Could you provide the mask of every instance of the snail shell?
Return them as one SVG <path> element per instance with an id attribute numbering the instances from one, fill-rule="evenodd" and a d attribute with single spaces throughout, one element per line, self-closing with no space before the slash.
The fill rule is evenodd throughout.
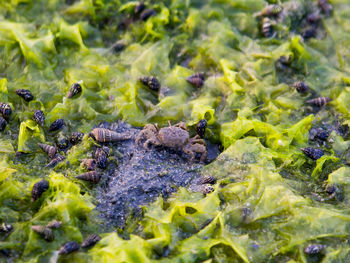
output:
<path id="1" fill-rule="evenodd" d="M 38 143 L 39 147 L 46 153 L 48 154 L 48 155 L 51 159 L 55 156 L 57 149 L 56 147 L 46 144 L 40 143 Z"/>
<path id="2" fill-rule="evenodd" d="M 68 138 L 61 133 L 59 133 L 56 137 L 55 139 L 57 147 L 60 149 L 65 149 L 69 147 L 69 143 Z"/>
<path id="3" fill-rule="evenodd" d="M 201 119 L 198 123 L 196 129 L 198 135 L 202 138 L 204 137 L 205 132 L 207 125 L 207 121 L 205 119 Z"/>
<path id="4" fill-rule="evenodd" d="M 134 13 L 137 14 L 141 13 L 146 7 L 146 6 L 143 2 L 139 2 L 135 7 L 134 9 Z"/>
<path id="5" fill-rule="evenodd" d="M 94 155 L 96 159 L 97 165 L 99 168 L 104 169 L 107 167 L 108 160 L 107 158 L 109 154 L 110 150 L 108 147 L 103 146 L 102 148 L 97 148 Z"/>
<path id="6" fill-rule="evenodd" d="M 61 227 L 62 223 L 62 222 L 57 220 L 53 220 L 49 222 L 46 227 L 48 228 L 52 228 L 51 229 L 53 228 L 56 229 Z"/>
<path id="7" fill-rule="evenodd" d="M 32 202 L 36 201 L 39 197 L 40 198 L 43 193 L 49 189 L 49 183 L 48 181 L 43 179 L 43 180 L 40 181 L 34 184 L 31 192 Z"/>
<path id="8" fill-rule="evenodd" d="M 6 127 L 7 126 L 7 122 L 4 118 L 0 117 L 0 131 L 3 131 Z"/>
<path id="9" fill-rule="evenodd" d="M 2 103 L 1 101 L 0 106 L 0 112 L 6 120 L 12 113 L 12 110 L 10 105 L 5 103 Z"/>
<path id="10" fill-rule="evenodd" d="M 103 128 L 95 128 L 90 132 L 90 136 L 92 136 L 96 141 L 101 142 L 114 142 L 123 140 L 127 140 L 131 138 L 131 136 L 123 134 L 120 134 L 116 132 Z"/>
<path id="11" fill-rule="evenodd" d="M 56 131 L 60 129 L 64 126 L 65 126 L 65 123 L 63 119 L 58 119 L 52 123 L 49 128 L 49 131 Z"/>
<path id="12" fill-rule="evenodd" d="M 206 195 L 214 191 L 214 187 L 212 185 L 208 184 L 203 184 L 201 188 L 201 192 L 205 195 Z"/>
<path id="13" fill-rule="evenodd" d="M 145 10 L 141 13 L 140 18 L 143 21 L 145 21 L 150 17 L 154 15 L 156 15 L 156 11 L 153 9 L 147 9 Z"/>
<path id="14" fill-rule="evenodd" d="M 83 248 L 85 248 L 90 247 L 94 245 L 99 241 L 100 241 L 101 237 L 100 236 L 95 234 L 92 234 L 88 236 L 83 242 L 81 246 Z"/>
<path id="15" fill-rule="evenodd" d="M 36 225 L 31 227 L 33 231 L 39 234 L 47 241 L 52 241 L 54 240 L 54 236 L 53 231 L 49 228 L 45 226 L 40 225 Z"/>
<path id="16" fill-rule="evenodd" d="M 215 184 L 216 182 L 216 178 L 213 176 L 207 175 L 209 176 L 203 176 L 200 181 L 201 184 Z"/>
<path id="17" fill-rule="evenodd" d="M 52 168 L 56 166 L 59 163 L 65 160 L 66 158 L 64 156 L 60 155 L 56 155 L 47 165 L 46 167 L 48 168 Z"/>
<path id="18" fill-rule="evenodd" d="M 79 250 L 79 244 L 77 242 L 71 241 L 66 243 L 60 248 L 60 249 L 58 253 L 59 255 L 68 254 L 73 252 Z"/>
<path id="19" fill-rule="evenodd" d="M 1 232 L 9 232 L 13 230 L 13 226 L 10 224 L 8 224 L 4 222 L 4 223 L 1 224 L 0 229 Z"/>
<path id="20" fill-rule="evenodd" d="M 275 4 L 270 4 L 272 5 L 268 5 L 262 9 L 259 13 L 260 16 L 275 16 L 279 14 L 283 9 L 282 6 Z"/>
<path id="21" fill-rule="evenodd" d="M 82 166 L 86 169 L 90 171 L 91 171 L 95 170 L 96 166 L 96 160 L 94 159 L 83 159 L 82 162 Z"/>
<path id="22" fill-rule="evenodd" d="M 72 84 L 72 85 L 68 93 L 67 98 L 72 98 L 77 95 L 81 93 L 82 92 L 82 88 L 80 84 L 79 83 L 76 83 Z"/>
<path id="23" fill-rule="evenodd" d="M 322 253 L 326 247 L 325 245 L 317 244 L 310 244 L 304 248 L 304 250 L 305 254 L 312 255 L 314 255 Z"/>
<path id="24" fill-rule="evenodd" d="M 309 104 L 311 104 L 311 105 L 320 107 L 325 105 L 332 100 L 328 97 L 319 97 L 314 99 L 309 100 L 305 101 Z"/>
<path id="25" fill-rule="evenodd" d="M 35 110 L 33 116 L 34 121 L 41 126 L 44 126 L 45 117 L 43 111 L 39 110 Z"/>
<path id="26" fill-rule="evenodd" d="M 273 27 L 271 23 L 271 20 L 269 18 L 265 17 L 262 22 L 262 32 L 265 38 L 266 37 L 271 37 L 273 34 Z"/>
<path id="27" fill-rule="evenodd" d="M 69 140 L 70 140 L 70 141 L 73 145 L 77 144 L 81 141 L 82 141 L 84 134 L 85 133 L 77 132 L 73 132 Z"/>
<path id="28" fill-rule="evenodd" d="M 142 83 L 152 90 L 157 91 L 159 91 L 161 85 L 157 78 L 153 76 L 143 76 L 145 77 L 140 77 L 139 80 Z"/>
<path id="29" fill-rule="evenodd" d="M 17 92 L 15 93 L 24 99 L 24 100 L 28 102 L 34 99 L 34 97 L 29 90 L 23 89 L 18 89 L 14 92 Z"/>
<path id="30" fill-rule="evenodd" d="M 75 177 L 78 179 L 87 181 L 95 183 L 98 183 L 101 177 L 100 174 L 99 175 L 96 171 L 92 171 L 90 172 L 84 173 L 77 176 Z"/>
<path id="31" fill-rule="evenodd" d="M 304 93 L 308 91 L 309 89 L 309 87 L 305 82 L 299 81 L 295 82 L 292 85 L 293 89 L 294 87 L 298 93 Z"/>
<path id="32" fill-rule="evenodd" d="M 320 158 L 324 155 L 324 151 L 320 149 L 309 147 L 304 147 L 306 148 L 301 148 L 301 149 L 305 155 L 309 157 L 314 160 L 316 160 Z"/>
<path id="33" fill-rule="evenodd" d="M 192 75 L 187 78 L 186 77 L 186 81 L 193 85 L 194 86 L 198 88 L 202 87 L 204 83 L 205 77 L 203 73 L 196 73 Z"/>

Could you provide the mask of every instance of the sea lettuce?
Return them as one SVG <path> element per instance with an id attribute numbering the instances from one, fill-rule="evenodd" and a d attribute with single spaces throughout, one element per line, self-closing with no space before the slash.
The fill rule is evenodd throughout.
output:
<path id="1" fill-rule="evenodd" d="M 39 125 L 32 120 L 28 120 L 26 121 L 21 123 L 20 125 L 18 139 L 18 146 L 17 151 L 20 152 L 24 152 L 24 153 L 32 151 L 37 147 L 36 143 L 45 141 L 45 136 L 43 132 L 40 128 Z"/>
<path id="2" fill-rule="evenodd" d="M 317 11 L 320 18 L 313 26 L 318 29 L 315 37 L 306 38 L 307 14 L 319 8 L 314 0 L 276 1 L 180 0 L 146 1 L 146 7 L 155 10 L 154 15 L 142 21 L 135 8 L 140 2 L 123 0 L 85 0 L 75 1 L 53 0 L 0 0 L 0 102 L 9 104 L 13 111 L 4 130 L 0 132 L 0 223 L 13 224 L 13 232 L 0 232 L 0 262 L 8 252 L 13 262 L 222 262 L 309 262 L 311 257 L 304 253 L 304 248 L 311 243 L 325 244 L 323 262 L 349 262 L 349 178 L 349 111 L 350 59 L 349 2 L 340 0 L 330 1 L 334 9 L 329 16 Z M 205 195 L 182 188 L 168 198 L 160 196 L 153 202 L 142 207 L 139 218 L 128 218 L 133 227 L 122 229 L 106 226 L 104 220 L 96 216 L 95 208 L 99 194 L 91 184 L 75 179 L 78 174 L 85 172 L 80 160 L 92 157 L 94 148 L 101 146 L 88 136 L 90 129 L 103 121 L 125 120 L 132 125 L 141 127 L 148 123 L 158 123 L 160 127 L 185 121 L 191 136 L 195 136 L 195 128 L 200 119 L 206 119 L 208 124 L 205 134 L 211 156 L 212 143 L 222 144 L 220 156 L 197 171 L 203 176 L 215 176 L 217 183 L 212 186 L 214 191 Z M 85 133 L 83 141 L 67 150 L 58 151 L 67 158 L 53 169 L 45 167 L 50 160 L 36 143 L 43 142 L 56 146 L 58 138 L 68 138 L 75 130 Z M 99 233 L 103 239 L 93 248 L 58 257 L 58 249 L 67 241 L 81 242 L 90 233 Z M 270 17 L 274 34 L 271 38 L 263 37 L 260 12 L 267 4 L 281 4 L 283 10 L 280 15 Z M 62 220 L 62 228 L 54 230 L 55 241 L 48 243 L 30 229 L 32 225 L 46 224 L 53 219 Z M 32 185 L 43 179 L 49 180 L 50 187 L 37 201 L 31 202 Z M 138 80 L 146 76 L 155 76 L 161 84 L 160 91 L 152 91 Z M 324 149 L 324 155 L 315 162 L 301 151 L 305 146 Z M 198 72 L 205 72 L 205 81 L 201 88 L 194 87 L 185 79 Z M 49 132 L 49 124 L 62 117 L 67 125 L 60 132 Z M 27 103 L 14 92 L 18 89 L 29 89 L 35 99 Z M 33 111 L 41 109 L 46 119 L 43 128 L 33 121 Z M 67 94 L 74 82 L 82 85 L 82 93 L 73 98 L 67 98 Z M 311 106 L 308 100 L 323 96 L 332 100 L 322 107 Z M 304 81 L 311 89 L 306 93 L 299 93 L 292 84 L 297 81 Z M 312 138 L 316 127 L 330 132 L 328 139 Z M 108 160 L 116 170 L 118 165 L 112 155 Z M 104 179 L 113 174 L 113 169 L 102 172 Z"/>

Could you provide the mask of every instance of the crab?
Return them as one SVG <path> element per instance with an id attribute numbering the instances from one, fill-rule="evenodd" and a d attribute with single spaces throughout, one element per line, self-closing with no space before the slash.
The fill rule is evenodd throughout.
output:
<path id="1" fill-rule="evenodd" d="M 185 123 L 181 122 L 173 126 L 169 123 L 169 127 L 166 127 L 159 129 L 157 124 L 149 124 L 145 125 L 142 131 L 137 135 L 135 142 L 137 146 L 142 140 L 146 139 L 143 145 L 144 149 L 149 149 L 152 144 L 156 146 L 163 146 L 182 150 L 191 157 L 190 161 L 193 162 L 195 158 L 195 153 L 200 153 L 201 155 L 200 162 L 205 162 L 207 155 L 206 142 L 197 135 L 191 138 L 186 128 Z"/>

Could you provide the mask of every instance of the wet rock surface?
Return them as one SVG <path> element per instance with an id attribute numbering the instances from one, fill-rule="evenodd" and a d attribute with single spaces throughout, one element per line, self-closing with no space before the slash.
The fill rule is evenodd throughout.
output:
<path id="1" fill-rule="evenodd" d="M 155 200 L 159 196 L 166 198 L 173 193 L 180 187 L 187 187 L 192 191 L 200 191 L 203 189 L 200 171 L 204 164 L 189 163 L 189 157 L 181 151 L 162 147 L 154 147 L 149 150 L 144 149 L 141 145 L 136 147 L 135 142 L 135 138 L 141 129 L 135 128 L 124 122 L 110 124 L 106 123 L 101 123 L 98 127 L 108 128 L 119 133 L 128 133 L 131 137 L 131 139 L 112 144 L 107 144 L 112 150 L 115 159 L 110 160 L 107 169 L 102 176 L 103 178 L 97 188 L 97 198 L 99 202 L 97 208 L 108 223 L 116 227 L 124 227 L 127 217 L 132 213 L 139 210 L 141 206 L 145 205 Z M 208 144 L 208 155 L 207 162 L 212 161 L 219 154 L 218 147 L 212 144 Z"/>

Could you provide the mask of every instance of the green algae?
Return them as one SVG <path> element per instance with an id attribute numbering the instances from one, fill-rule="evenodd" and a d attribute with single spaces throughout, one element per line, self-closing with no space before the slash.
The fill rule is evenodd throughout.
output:
<path id="1" fill-rule="evenodd" d="M 303 250 L 308 243 L 317 242 L 327 245 L 322 262 L 345 262 L 349 260 L 349 181 L 348 160 L 349 136 L 340 132 L 340 126 L 349 124 L 350 35 L 349 22 L 350 4 L 343 0 L 330 1 L 334 8 L 330 17 L 322 15 L 316 38 L 304 40 L 301 36 L 306 14 L 317 7 L 317 1 L 187 0 L 145 1 L 157 14 L 143 22 L 135 18 L 134 9 L 138 2 L 117 0 L 79 0 L 70 5 L 63 1 L 0 0 L 0 101 L 9 103 L 13 110 L 8 126 L 0 135 L 0 220 L 14 225 L 13 233 L 0 233 L 0 249 L 10 251 L 10 259 L 3 256 L 1 260 L 24 262 L 45 262 L 57 259 L 57 250 L 67 241 L 81 242 L 85 236 L 93 232 L 101 233 L 102 239 L 94 248 L 58 258 L 59 262 L 221 262 L 312 262 Z M 202 175 L 215 175 L 218 180 L 214 192 L 205 196 L 182 189 L 165 201 L 162 197 L 144 208 L 144 215 L 137 227 L 127 226 L 129 240 L 100 228 L 100 219 L 96 215 L 94 193 L 86 184 L 74 180 L 74 176 L 82 172 L 79 161 L 86 157 L 94 142 L 87 136 L 67 152 L 67 160 L 51 170 L 44 168 L 49 159 L 35 146 L 40 142 L 55 143 L 58 135 L 48 131 L 49 124 L 62 117 L 68 125 L 59 134 L 67 136 L 76 131 L 87 133 L 99 122 L 122 119 L 137 127 L 153 121 L 165 126 L 169 119 L 174 123 L 183 119 L 191 129 L 204 117 L 208 122 L 206 139 L 222 144 L 225 150 L 217 159 L 202 170 Z M 309 128 L 329 122 L 333 132 L 326 145 L 316 145 L 323 148 L 326 154 L 316 162 L 303 155 L 300 149 L 309 145 Z M 276 37 L 267 39 L 261 34 L 261 21 L 254 15 L 268 3 L 279 2 L 288 13 L 274 28 Z M 49 244 L 29 228 L 34 224 L 45 224 L 54 218 L 63 221 L 62 229 L 54 230 L 55 240 Z M 151 92 L 138 81 L 139 76 L 156 75 L 165 91 L 162 96 Z M 42 178 L 49 180 L 50 188 L 33 204 L 30 200 L 31 186 Z M 207 75 L 204 86 L 198 91 L 185 81 L 192 73 L 204 71 Z M 311 109 L 304 101 L 317 96 L 329 96 L 333 100 L 322 109 Z M 289 86 L 297 80 L 304 80 L 313 91 L 303 96 Z M 73 99 L 65 98 L 70 86 L 79 81 L 83 88 L 82 95 Z M 36 100 L 26 103 L 14 93 L 17 88 L 30 89 Z M 336 200 L 327 200 L 325 185 L 337 187 L 343 197 Z M 32 121 L 32 112 L 39 109 L 46 114 L 45 126 L 41 127 Z M 276 64 L 281 56 L 291 57 L 290 66 L 279 68 Z M 113 44 L 121 39 L 127 46 L 121 52 L 113 52 Z M 26 155 L 14 157 L 17 151 Z"/>

